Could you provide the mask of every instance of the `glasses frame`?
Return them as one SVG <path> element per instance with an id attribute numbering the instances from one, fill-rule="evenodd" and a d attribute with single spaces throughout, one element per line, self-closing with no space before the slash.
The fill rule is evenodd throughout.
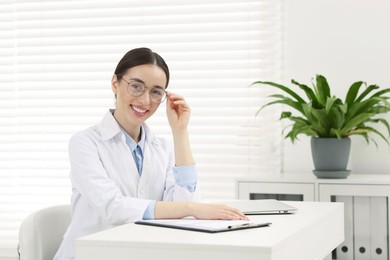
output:
<path id="1" fill-rule="evenodd" d="M 154 100 L 151 95 L 151 91 L 149 91 L 157 87 L 149 88 L 151 87 L 146 87 L 144 83 L 143 82 L 135 81 L 137 80 L 132 80 L 129 82 L 122 78 L 119 78 L 122 80 L 126 82 L 127 84 L 127 90 L 128 94 L 134 97 L 139 97 L 143 95 L 144 93 L 148 91 L 149 93 L 150 100 L 154 103 L 159 103 L 159 104 L 163 103 L 166 99 L 167 98 L 167 94 L 165 90 L 166 89 L 161 89 L 163 90 L 165 94 L 163 99 L 162 100 L 158 102 L 154 101 Z M 139 91 L 140 94 L 139 95 L 135 95 L 131 93 L 129 89 L 130 89 L 130 84 L 133 82 L 135 82 L 143 84 L 144 88 L 144 91 Z M 160 89 L 159 86 L 158 88 Z"/>

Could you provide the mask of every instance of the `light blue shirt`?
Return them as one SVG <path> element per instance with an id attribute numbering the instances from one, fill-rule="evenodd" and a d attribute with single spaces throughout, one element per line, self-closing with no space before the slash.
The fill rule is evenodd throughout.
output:
<path id="1" fill-rule="evenodd" d="M 139 143 L 137 144 L 126 132 L 123 128 L 121 128 L 125 135 L 127 145 L 128 145 L 131 151 L 137 167 L 139 175 L 141 176 L 142 172 L 143 155 L 144 153 L 145 138 L 146 138 L 144 133 L 146 133 L 142 125 L 141 127 L 141 139 Z M 141 154 L 139 154 L 140 158 L 140 161 L 138 161 L 136 152 L 137 146 L 139 146 L 141 150 Z"/>
<path id="2" fill-rule="evenodd" d="M 196 189 L 197 176 L 197 172 L 195 168 L 195 164 L 190 166 L 177 166 L 173 167 L 173 173 L 175 178 L 175 182 L 179 185 L 187 189 L 192 192 Z M 143 124 L 141 127 L 141 139 L 138 144 L 131 138 L 123 128 L 121 128 L 122 132 L 125 134 L 126 142 L 129 147 L 131 151 L 139 172 L 138 172 L 141 177 L 142 173 L 142 166 L 144 150 L 146 136 Z M 143 219 L 154 219 L 154 212 L 156 201 L 154 200 L 150 202 L 150 203 L 144 213 Z M 136 151 L 137 145 L 141 148 L 140 160 L 137 159 Z"/>

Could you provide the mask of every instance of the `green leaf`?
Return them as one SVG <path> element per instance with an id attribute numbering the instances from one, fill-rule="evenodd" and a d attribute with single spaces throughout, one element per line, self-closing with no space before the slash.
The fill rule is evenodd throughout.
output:
<path id="1" fill-rule="evenodd" d="M 348 121 L 352 118 L 359 114 L 368 112 L 370 108 L 371 110 L 374 106 L 383 101 L 383 98 L 378 97 L 374 97 L 361 102 L 356 102 L 349 108 L 347 113 L 346 120 Z"/>
<path id="2" fill-rule="evenodd" d="M 367 120 L 367 122 L 374 123 L 381 123 L 385 126 L 389 137 L 390 137 L 390 126 L 389 122 L 385 119 L 381 118 L 376 118 L 378 119 L 371 119 Z"/>
<path id="3" fill-rule="evenodd" d="M 377 106 L 372 107 L 367 110 L 367 112 L 373 113 L 375 114 L 379 114 L 386 113 L 390 111 L 390 107 L 388 105 L 386 106 L 377 105 Z"/>
<path id="4" fill-rule="evenodd" d="M 371 132 L 372 132 L 378 135 L 388 144 L 389 144 L 389 142 L 387 138 L 380 132 L 376 129 L 372 127 L 363 127 L 358 129 L 363 129 L 368 131 Z M 353 134 L 352 132 L 351 136 Z"/>
<path id="5" fill-rule="evenodd" d="M 330 110 L 333 106 L 333 105 L 338 98 L 334 96 L 327 98 L 325 106 L 325 110 L 328 115 Z"/>
<path id="6" fill-rule="evenodd" d="M 324 128 L 326 133 L 323 134 L 328 135 L 331 125 L 327 114 L 324 109 L 313 109 L 312 113 L 313 115 L 317 120 L 316 124 Z"/>
<path id="7" fill-rule="evenodd" d="M 271 105 L 276 104 L 282 104 L 287 105 L 293 108 L 302 113 L 303 113 L 302 105 L 301 104 L 290 99 L 285 97 L 286 98 L 282 100 L 278 100 L 271 102 L 270 102 L 264 105 L 257 111 L 256 115 L 264 108 Z"/>
<path id="8" fill-rule="evenodd" d="M 365 91 L 363 91 L 363 92 L 356 100 L 356 102 L 359 102 L 363 100 L 364 98 L 365 97 L 372 91 L 379 88 L 379 86 L 375 85 L 371 85 L 367 87 Z"/>
<path id="9" fill-rule="evenodd" d="M 350 119 L 345 125 L 342 129 L 342 135 L 348 135 L 348 132 L 355 127 L 366 120 L 375 115 L 371 113 L 362 113 Z"/>
<path id="10" fill-rule="evenodd" d="M 372 95 L 372 97 L 378 97 L 389 92 L 390 92 L 390 88 L 385 88 L 387 89 L 384 89 L 380 91 L 379 91 Z"/>
<path id="11" fill-rule="evenodd" d="M 317 96 L 319 103 L 325 106 L 325 105 L 327 98 L 331 96 L 330 92 L 330 88 L 327 81 L 325 77 L 321 75 L 317 75 L 316 78 L 316 85 L 315 89 L 316 89 Z"/>
<path id="12" fill-rule="evenodd" d="M 358 81 L 358 82 L 353 83 L 350 87 L 347 94 L 345 99 L 345 103 L 350 107 L 354 102 L 356 98 L 360 88 L 363 84 L 363 83 L 366 84 L 362 81 Z"/>
<path id="13" fill-rule="evenodd" d="M 340 129 L 331 128 L 330 131 L 330 136 L 334 136 L 338 138 L 339 139 L 341 139 L 342 138 L 341 131 Z"/>
<path id="14" fill-rule="evenodd" d="M 271 82 L 256 81 L 250 85 L 259 84 L 263 84 L 275 87 L 287 93 L 293 97 L 297 102 L 301 103 L 305 103 L 304 99 L 302 98 L 297 94 L 293 91 L 286 87 L 280 84 L 275 83 Z"/>
<path id="15" fill-rule="evenodd" d="M 291 117 L 292 113 L 288 111 L 283 111 L 281 114 L 280 119 L 288 118 Z"/>
<path id="16" fill-rule="evenodd" d="M 317 137 L 318 135 L 317 133 L 310 128 L 310 126 L 305 126 L 307 125 L 300 126 L 294 125 L 292 129 L 290 131 L 285 137 L 286 138 L 290 138 L 293 143 L 297 138 L 298 135 L 302 134 L 310 136 Z"/>
<path id="17" fill-rule="evenodd" d="M 291 82 L 296 85 L 300 87 L 306 94 L 306 95 L 308 98 L 312 103 L 315 108 L 319 108 L 319 103 L 317 98 L 313 90 L 306 85 L 302 84 L 298 82 L 293 79 L 292 78 Z"/>
<path id="18" fill-rule="evenodd" d="M 340 129 L 342 128 L 345 122 L 345 111 L 344 113 L 341 105 L 333 107 L 328 114 L 328 119 L 330 122 L 330 126 L 331 128 Z"/>
<path id="19" fill-rule="evenodd" d="M 299 125 L 310 125 L 310 122 L 307 120 L 301 117 L 288 116 L 287 113 L 281 116 L 284 116 L 281 118 L 287 118 L 292 121 Z"/>

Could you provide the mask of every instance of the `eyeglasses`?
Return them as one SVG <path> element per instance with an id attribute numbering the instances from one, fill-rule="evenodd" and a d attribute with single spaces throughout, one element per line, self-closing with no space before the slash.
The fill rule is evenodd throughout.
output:
<path id="1" fill-rule="evenodd" d="M 149 89 L 149 93 L 151 101 L 155 103 L 161 103 L 165 101 L 166 97 L 166 91 L 160 87 L 149 88 L 147 87 L 141 82 L 136 81 L 132 81 L 128 82 L 122 78 L 128 85 L 127 88 L 128 93 L 132 96 L 137 97 L 141 96 Z"/>

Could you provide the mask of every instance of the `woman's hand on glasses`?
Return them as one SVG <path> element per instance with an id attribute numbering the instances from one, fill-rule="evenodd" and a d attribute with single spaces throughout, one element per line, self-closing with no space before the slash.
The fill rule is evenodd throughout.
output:
<path id="1" fill-rule="evenodd" d="M 189 122 L 191 110 L 189 106 L 185 100 L 184 97 L 171 92 L 167 92 L 167 101 L 166 108 L 168 120 L 173 132 L 184 130 L 187 130 L 187 127 Z"/>

